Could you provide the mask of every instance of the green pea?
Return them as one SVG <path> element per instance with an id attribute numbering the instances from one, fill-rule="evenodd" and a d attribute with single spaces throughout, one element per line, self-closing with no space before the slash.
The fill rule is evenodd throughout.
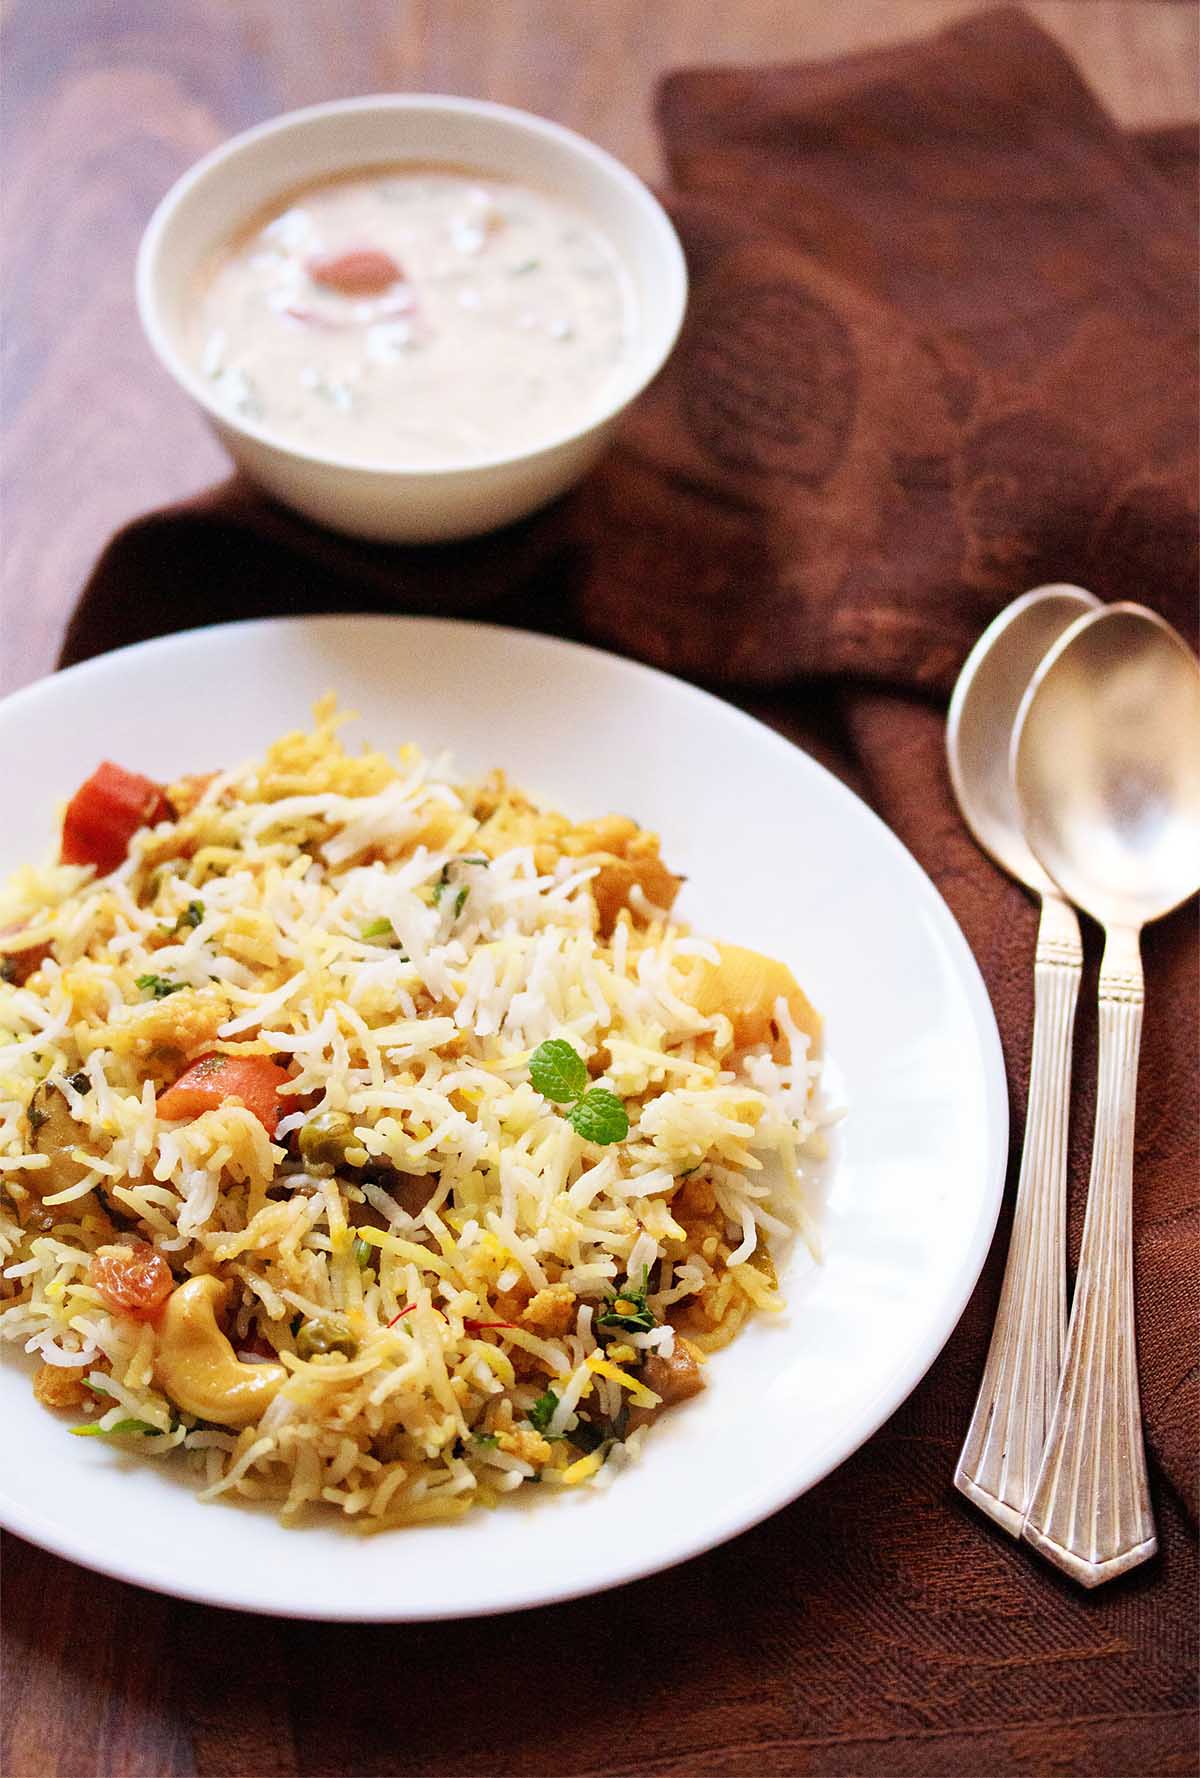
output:
<path id="1" fill-rule="evenodd" d="M 299 1150 L 306 1164 L 335 1167 L 364 1164 L 368 1156 L 355 1137 L 353 1120 L 348 1114 L 338 1111 L 325 1111 L 314 1116 L 306 1121 L 299 1131 Z"/>
<path id="2" fill-rule="evenodd" d="M 357 1355 L 357 1342 L 348 1330 L 334 1321 L 322 1318 L 305 1321 L 296 1337 L 296 1355 L 305 1360 L 337 1353 L 351 1359 Z"/>

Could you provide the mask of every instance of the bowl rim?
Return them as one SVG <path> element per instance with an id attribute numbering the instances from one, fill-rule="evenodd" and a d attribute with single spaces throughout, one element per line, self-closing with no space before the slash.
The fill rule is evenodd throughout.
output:
<path id="1" fill-rule="evenodd" d="M 411 481 L 469 477 L 483 472 L 533 464 L 571 444 L 581 442 L 613 421 L 657 376 L 677 342 L 688 302 L 688 274 L 682 246 L 668 213 L 644 181 L 614 155 L 572 129 L 531 112 L 489 100 L 451 94 L 415 92 L 366 95 L 328 101 L 282 113 L 225 139 L 184 171 L 159 200 L 143 232 L 137 254 L 134 283 L 138 315 L 145 336 L 160 364 L 218 427 L 240 435 L 284 457 L 319 468 L 387 479 L 398 477 Z M 208 389 L 178 349 L 161 315 L 157 296 L 163 241 L 172 217 L 191 193 L 234 156 L 259 143 L 325 117 L 373 111 L 394 112 L 433 111 L 490 118 L 554 143 L 599 168 L 648 219 L 657 238 L 667 275 L 663 295 L 674 293 L 674 312 L 664 329 L 661 347 L 633 381 L 619 385 L 616 395 L 583 422 L 557 432 L 527 449 L 432 466 L 380 463 L 294 444 L 263 426 L 229 414 L 214 401 Z"/>

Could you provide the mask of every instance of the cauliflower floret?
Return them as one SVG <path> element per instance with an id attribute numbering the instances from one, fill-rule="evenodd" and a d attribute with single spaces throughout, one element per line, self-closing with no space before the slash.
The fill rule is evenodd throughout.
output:
<path id="1" fill-rule="evenodd" d="M 552 1457 L 552 1447 L 548 1441 L 533 1429 L 517 1427 L 511 1431 L 498 1433 L 497 1440 L 498 1448 L 538 1468 L 544 1466 Z"/>
<path id="2" fill-rule="evenodd" d="M 527 1326 L 551 1335 L 564 1335 L 574 1326 L 576 1293 L 563 1283 L 557 1283 L 537 1292 L 524 1311 L 522 1319 Z"/>
<path id="3" fill-rule="evenodd" d="M 42 1404 L 52 1408 L 75 1408 L 81 1406 L 88 1393 L 84 1380 L 87 1374 L 87 1367 L 81 1366 L 64 1367 L 42 1363 L 34 1379 L 33 1388 L 36 1399 Z"/>

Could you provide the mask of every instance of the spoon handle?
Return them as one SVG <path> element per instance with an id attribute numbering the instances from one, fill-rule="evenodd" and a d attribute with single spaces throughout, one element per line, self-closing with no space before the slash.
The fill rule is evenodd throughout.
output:
<path id="1" fill-rule="evenodd" d="M 1100 978 L 1099 1073 L 1093 1155 L 1081 1252 L 1059 1394 L 1022 1534 L 1042 1555 L 1085 1586 L 1093 1587 L 1147 1560 L 1157 1548 L 1146 1470 L 1137 1371 L 1132 1260 L 1132 1170 L 1137 1068 L 1143 1009 L 1143 987 L 1137 931 L 1108 928 Z"/>
<path id="2" fill-rule="evenodd" d="M 1075 911 L 1055 893 L 1043 897 L 1035 964 L 1035 1006 L 1027 1117 L 1008 1259 L 994 1329 L 976 1405 L 953 1480 L 961 1492 L 1013 1536 L 1018 1538 L 1038 1467 L 1057 1385 L 1066 1323 L 1065 1231 L 1065 1181 L 1072 1036 L 1082 963 L 1080 931 Z"/>

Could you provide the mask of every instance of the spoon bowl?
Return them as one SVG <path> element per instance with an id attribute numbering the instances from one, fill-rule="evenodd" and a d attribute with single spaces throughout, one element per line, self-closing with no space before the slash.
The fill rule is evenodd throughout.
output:
<path id="1" fill-rule="evenodd" d="M 959 807 L 977 842 L 1012 876 L 1041 895 L 1055 889 L 1026 841 L 1009 766 L 1009 746 L 1023 695 L 1049 649 L 1079 617 L 1099 608 L 1099 600 L 1084 588 L 1062 583 L 1038 587 L 1010 603 L 981 635 L 960 671 L 949 706 L 946 740 L 949 773 Z"/>
<path id="2" fill-rule="evenodd" d="M 1070 899 L 1103 924 L 1136 928 L 1169 912 L 1200 886 L 1200 671 L 1189 649 L 1164 620 L 1139 606 L 1125 604 L 1083 618 L 1064 633 L 1040 669 L 1026 701 L 1013 750 L 1013 782 L 1031 848 Z"/>

